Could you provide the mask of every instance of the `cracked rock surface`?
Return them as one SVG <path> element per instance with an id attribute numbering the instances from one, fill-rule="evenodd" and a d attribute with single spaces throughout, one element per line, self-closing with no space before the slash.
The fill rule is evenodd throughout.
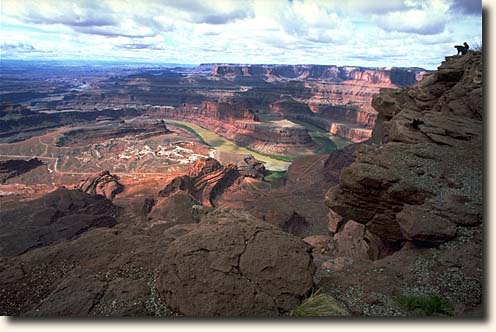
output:
<path id="1" fill-rule="evenodd" d="M 312 289 L 314 268 L 308 245 L 298 238 L 266 223 L 242 218 L 215 218 L 215 224 L 207 217 L 196 229 L 174 241 L 165 252 L 157 287 L 161 295 L 172 309 L 188 316 L 271 316 L 286 313 L 299 303 L 304 296 Z"/>

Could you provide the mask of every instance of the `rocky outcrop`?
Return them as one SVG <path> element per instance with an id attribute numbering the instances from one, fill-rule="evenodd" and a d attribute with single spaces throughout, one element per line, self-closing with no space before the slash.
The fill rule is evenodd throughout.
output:
<path id="1" fill-rule="evenodd" d="M 299 102 L 293 98 L 287 97 L 270 104 L 270 112 L 276 114 L 283 115 L 312 116 L 313 114 L 309 107 L 305 103 Z"/>
<path id="2" fill-rule="evenodd" d="M 165 253 L 158 282 L 158 290 L 162 298 L 176 311 L 188 316 L 272 316 L 286 313 L 296 306 L 313 287 L 312 277 L 314 269 L 308 246 L 299 239 L 269 224 L 254 220 L 238 220 L 230 218 L 207 224 L 201 224 L 198 228 L 179 238 L 170 245 Z"/>
<path id="3" fill-rule="evenodd" d="M 381 240 L 378 236 L 371 233 L 367 230 L 365 225 L 356 222 L 350 219 L 345 225 L 334 237 L 337 252 L 337 256 L 346 257 L 352 257 L 366 259 L 378 259 L 383 257 L 385 251 Z"/>
<path id="4" fill-rule="evenodd" d="M 116 195 L 120 193 L 124 190 L 124 186 L 120 183 L 118 177 L 105 170 L 99 173 L 93 175 L 80 182 L 76 187 L 78 189 L 88 194 L 93 195 L 100 195 L 105 197 L 108 199 L 113 200 Z"/>
<path id="5" fill-rule="evenodd" d="M 244 163 L 240 165 L 238 165 L 238 169 L 241 175 L 243 176 L 252 178 L 257 179 L 263 179 L 266 173 L 266 171 L 265 167 L 263 163 L 252 156 L 248 156 L 248 157 L 243 158 Z"/>
<path id="6" fill-rule="evenodd" d="M 0 263 L 0 311 L 1 315 L 32 317 L 80 317 L 111 316 L 115 317 L 132 316 L 150 316 L 157 315 L 164 316 L 172 315 L 156 294 L 154 272 L 160 263 L 164 248 L 177 236 L 169 234 L 147 236 L 142 229 L 134 228 L 129 229 L 120 225 L 112 228 L 103 227 L 91 230 L 83 234 L 79 238 L 36 249 L 17 257 L 4 258 Z"/>
<path id="7" fill-rule="evenodd" d="M 16 160 L 18 159 L 4 160 L 0 161 L 0 183 L 5 183 L 9 179 L 17 176 L 21 174 L 26 173 L 44 164 L 42 161 L 36 158 L 28 160 Z"/>
<path id="8" fill-rule="evenodd" d="M 118 224 L 115 218 L 119 213 L 120 209 L 102 196 L 92 196 L 77 190 L 70 190 L 61 188 L 36 200 L 20 204 L 16 209 L 0 211 L 0 256 L 12 256 L 21 254 L 39 247 L 43 247 L 62 240 L 76 237 L 92 228 L 101 227 L 110 227 Z"/>
<path id="9" fill-rule="evenodd" d="M 167 197 L 176 192 L 183 191 L 193 196 L 205 206 L 215 206 L 214 200 L 220 195 L 241 176 L 237 166 L 232 164 L 223 167 L 218 161 L 212 158 L 200 159 L 190 166 L 187 175 L 176 177 L 159 192 L 159 197 Z"/>
<path id="10" fill-rule="evenodd" d="M 218 209 L 201 214 L 198 224 L 185 224 L 166 229 L 153 228 L 148 230 L 128 224 L 120 224 L 112 228 L 103 227 L 90 230 L 77 238 L 33 250 L 17 257 L 5 257 L 0 260 L 0 315 L 31 317 L 160 316 L 195 315 L 212 316 L 216 315 L 233 316 L 280 315 L 294 308 L 311 289 L 314 269 L 308 246 L 299 239 L 258 220 L 246 213 L 223 209 Z M 75 190 L 77 194 L 97 199 Z M 261 258 L 260 251 L 265 253 Z"/>
<path id="11" fill-rule="evenodd" d="M 357 145 L 353 144 L 345 147 L 341 149 L 336 150 L 330 153 L 324 163 L 324 167 L 323 172 L 326 177 L 332 181 L 337 184 L 341 175 L 342 170 L 348 166 L 353 162 L 354 158 L 354 153 Z"/>
<path id="12" fill-rule="evenodd" d="M 372 133 L 372 129 L 360 128 L 351 128 L 347 126 L 349 125 L 338 123 L 333 123 L 331 126 L 330 131 L 333 135 L 341 137 L 351 141 L 355 143 L 360 143 L 365 141 L 370 138 Z"/>
<path id="13" fill-rule="evenodd" d="M 471 53 L 462 57 L 448 57 L 434 74 L 428 76 L 411 88 L 396 90 L 383 90 L 374 100 L 373 104 L 379 113 L 378 124 L 374 130 L 371 144 L 356 147 L 354 162 L 342 172 L 339 185 L 330 189 L 327 195 L 327 204 L 336 213 L 348 220 L 364 225 L 366 231 L 378 237 L 385 243 L 385 248 L 392 249 L 407 241 L 424 246 L 438 245 L 454 238 L 459 227 L 479 225 L 482 219 L 482 175 L 483 170 L 482 131 L 482 61 L 480 53 Z M 334 237 L 341 237 L 339 231 Z"/>

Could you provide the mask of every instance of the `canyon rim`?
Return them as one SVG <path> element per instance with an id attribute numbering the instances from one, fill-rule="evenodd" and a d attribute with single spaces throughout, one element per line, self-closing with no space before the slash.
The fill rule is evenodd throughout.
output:
<path id="1" fill-rule="evenodd" d="M 481 1 L 394 1 L 382 5 L 358 1 L 191 1 L 107 2 L 6 1 L 2 3 L 0 101 L 0 314 L 17 318 L 190 317 L 300 318 L 305 317 L 388 317 L 483 320 L 487 309 L 484 256 L 487 222 L 484 218 L 484 113 L 483 92 L 485 82 Z M 468 40 L 470 47 L 460 55 L 454 46 Z"/>

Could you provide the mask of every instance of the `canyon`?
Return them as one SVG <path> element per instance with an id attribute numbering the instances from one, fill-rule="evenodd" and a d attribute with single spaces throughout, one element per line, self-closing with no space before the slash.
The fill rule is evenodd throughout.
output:
<path id="1" fill-rule="evenodd" d="M 0 314 L 27 317 L 157 316 L 244 317 L 288 316 L 317 289 L 335 301 L 334 316 L 417 316 L 397 302 L 400 296 L 442 297 L 449 308 L 440 316 L 482 317 L 484 312 L 483 217 L 483 60 L 481 52 L 470 52 L 465 55 L 448 57 L 434 73 L 418 68 L 375 68 L 305 65 L 204 64 L 193 68 L 112 69 L 112 74 L 97 71 L 72 79 L 66 67 L 52 90 L 41 83 L 37 95 L 31 81 L 44 76 L 42 69 L 33 70 L 29 83 L 3 93 L 11 101 L 0 108 L 0 230 Z M 14 74 L 7 70 L 0 76 L 3 86 L 14 86 Z"/>

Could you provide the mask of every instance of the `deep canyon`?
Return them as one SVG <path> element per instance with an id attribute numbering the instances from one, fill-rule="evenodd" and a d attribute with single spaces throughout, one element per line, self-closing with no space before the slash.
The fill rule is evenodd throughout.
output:
<path id="1" fill-rule="evenodd" d="M 335 315 L 370 316 L 416 316 L 396 301 L 402 296 L 439 296 L 447 303 L 446 316 L 475 317 L 483 316 L 483 152 L 482 53 L 470 52 L 465 55 L 449 57 L 432 73 L 419 68 L 369 68 L 352 66 L 205 64 L 195 67 L 126 66 L 109 68 L 31 67 L 22 71 L 15 70 L 23 63 L 7 61 L 0 76 L 2 104 L 0 110 L 0 314 L 33 317 L 74 316 L 287 316 L 317 289 L 335 300 Z"/>

